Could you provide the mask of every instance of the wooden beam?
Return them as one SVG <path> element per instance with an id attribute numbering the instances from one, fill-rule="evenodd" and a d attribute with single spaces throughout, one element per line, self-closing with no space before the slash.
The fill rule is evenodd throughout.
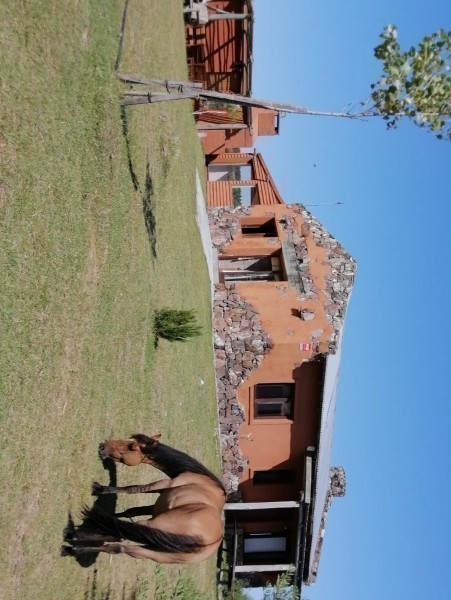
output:
<path id="1" fill-rule="evenodd" d="M 247 97 L 227 92 L 219 92 L 211 90 L 199 89 L 197 84 L 193 82 L 181 82 L 149 78 L 128 74 L 121 73 L 116 76 L 125 83 L 132 83 L 144 85 L 155 85 L 178 91 L 182 89 L 191 90 L 197 89 L 198 93 L 197 97 L 209 100 L 221 100 L 228 104 L 235 104 L 245 106 L 267 108 L 282 112 L 306 114 L 311 112 L 307 108 L 303 107 Z M 165 99 L 176 100 L 185 98 L 180 93 L 176 93 Z M 156 101 L 149 98 L 148 103 Z M 318 115 L 324 113 L 314 113 Z"/>
<path id="2" fill-rule="evenodd" d="M 147 78 L 139 76 L 129 74 L 121 73 L 117 73 L 118 79 L 126 83 L 130 83 L 144 85 L 156 85 L 167 88 L 172 89 L 178 90 L 180 87 L 192 89 L 202 89 L 202 83 L 198 82 L 185 81 L 177 80 L 167 80 L 163 79 Z"/>
<path id="3" fill-rule="evenodd" d="M 304 500 L 305 504 L 311 504 L 312 479 L 312 475 L 313 461 L 311 456 L 307 456 L 305 460 L 305 483 L 304 487 L 305 493 Z"/>
<path id="4" fill-rule="evenodd" d="M 289 571 L 291 564 L 275 564 L 273 565 L 238 565 L 234 568 L 236 573 L 257 572 L 284 571 Z"/>
<path id="5" fill-rule="evenodd" d="M 234 600 L 235 594 L 235 586 L 237 559 L 238 543 L 238 539 L 237 522 L 235 517 L 234 521 L 233 544 L 233 553 L 232 566 L 231 581 L 229 585 L 230 595 L 231 593 L 231 600 Z"/>
<path id="6" fill-rule="evenodd" d="M 215 123 L 204 122 L 195 124 L 198 130 L 240 130 L 245 129 L 249 126 L 243 123 Z"/>
<path id="7" fill-rule="evenodd" d="M 120 105 L 124 106 L 146 104 L 171 100 L 193 99 L 198 96 L 197 92 L 192 92 L 168 94 L 149 92 L 148 94 L 140 95 L 131 94 L 131 92 L 126 94 L 122 100 L 120 101 Z"/>
<path id="8" fill-rule="evenodd" d="M 257 510 L 266 509 L 289 508 L 299 508 L 299 502 L 295 501 L 276 501 L 272 502 L 252 502 L 226 503 L 223 510 Z"/>

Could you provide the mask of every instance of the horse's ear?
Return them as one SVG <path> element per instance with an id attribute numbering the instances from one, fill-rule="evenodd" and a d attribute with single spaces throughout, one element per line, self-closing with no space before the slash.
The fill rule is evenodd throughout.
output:
<path id="1" fill-rule="evenodd" d="M 145 446 L 146 450 L 144 450 L 150 452 L 154 447 L 158 445 L 161 434 L 157 434 L 155 435 L 150 437 L 148 442 L 147 442 Z"/>

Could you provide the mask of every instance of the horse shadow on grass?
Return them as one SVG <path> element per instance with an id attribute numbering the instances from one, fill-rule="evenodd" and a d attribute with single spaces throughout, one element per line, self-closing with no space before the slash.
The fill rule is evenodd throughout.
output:
<path id="1" fill-rule="evenodd" d="M 133 187 L 141 196 L 143 215 L 145 224 L 149 239 L 151 253 L 153 258 L 157 258 L 156 245 L 156 225 L 154 199 L 154 189 L 153 182 L 150 170 L 150 162 L 148 156 L 146 162 L 146 167 L 144 187 L 141 186 L 133 163 L 131 152 L 129 130 L 126 108 L 121 106 L 120 114 L 122 127 L 122 132 L 125 143 L 127 160 L 130 176 Z"/>
<path id="2" fill-rule="evenodd" d="M 89 567 L 96 562 L 99 553 L 85 554 L 73 554 L 69 552 L 70 548 L 76 548 L 77 545 L 86 545 L 85 537 L 89 537 L 91 546 L 103 546 L 103 541 L 92 541 L 92 535 L 98 533 L 97 529 L 93 528 L 92 520 L 89 518 L 89 514 L 97 508 L 109 514 L 113 514 L 116 512 L 117 498 L 117 494 L 106 494 L 97 496 L 91 507 L 85 506 L 83 509 L 83 519 L 81 524 L 76 527 L 71 513 L 68 513 L 68 518 L 66 526 L 63 531 L 63 541 L 71 545 L 62 547 L 62 555 L 71 554 L 81 567 Z M 102 465 L 109 475 L 109 486 L 117 486 L 117 472 L 116 465 L 113 460 L 108 459 L 102 461 Z M 96 572 L 94 572 L 93 579 L 90 585 L 91 590 L 96 588 Z M 92 596 L 84 594 L 86 599 Z M 108 594 L 105 598 L 105 600 L 109 598 Z"/>

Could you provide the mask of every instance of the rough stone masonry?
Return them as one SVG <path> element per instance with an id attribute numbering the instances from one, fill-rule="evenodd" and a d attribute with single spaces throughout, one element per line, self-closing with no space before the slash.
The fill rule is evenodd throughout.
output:
<path id="1" fill-rule="evenodd" d="M 241 298 L 234 283 L 228 284 L 216 284 L 214 295 L 214 338 L 216 379 L 224 475 L 223 479 L 229 498 L 236 494 L 240 477 L 247 465 L 239 449 L 239 429 L 244 420 L 244 410 L 237 400 L 237 387 L 259 366 L 265 355 L 273 346 L 268 334 L 262 328 L 259 316 L 254 307 Z"/>

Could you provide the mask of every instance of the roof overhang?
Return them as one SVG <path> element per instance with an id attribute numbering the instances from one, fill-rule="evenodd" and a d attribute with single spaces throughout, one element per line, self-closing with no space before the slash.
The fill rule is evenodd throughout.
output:
<path id="1" fill-rule="evenodd" d="M 330 486 L 330 473 L 333 437 L 342 349 L 343 333 L 342 328 L 339 338 L 335 354 L 328 354 L 325 359 L 325 366 L 320 421 L 314 471 L 313 475 L 312 498 L 309 529 L 309 546 L 306 550 L 306 556 L 303 580 L 309 582 L 312 578 L 312 574 L 316 553 L 316 549 L 324 534 L 322 521 L 325 506 L 329 496 Z"/>

